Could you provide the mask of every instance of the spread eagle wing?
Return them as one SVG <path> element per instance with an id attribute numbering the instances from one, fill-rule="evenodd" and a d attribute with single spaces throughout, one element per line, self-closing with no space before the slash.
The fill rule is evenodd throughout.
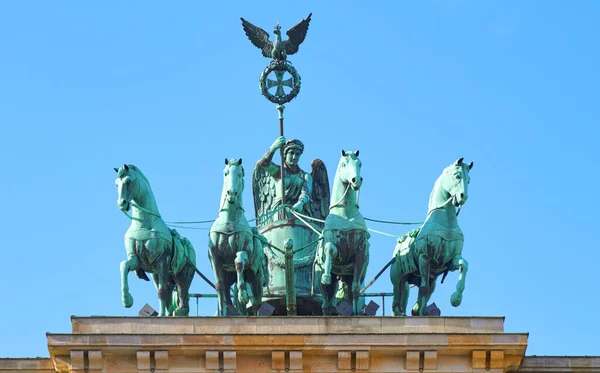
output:
<path id="1" fill-rule="evenodd" d="M 287 55 L 291 55 L 297 53 L 299 49 L 299 45 L 303 42 L 306 36 L 309 27 L 309 23 L 311 19 L 312 13 L 310 13 L 307 18 L 303 20 L 299 23 L 287 31 L 288 39 L 284 41 L 284 47 Z"/>
<path id="2" fill-rule="evenodd" d="M 324 163 L 319 159 L 314 159 L 311 163 L 312 191 L 311 200 L 312 198 L 311 209 L 312 216 L 315 218 L 324 220 L 327 216 L 329 212 L 330 200 L 330 189 L 327 171 Z M 320 223 L 317 225 L 321 226 L 324 224 Z"/>
<path id="3" fill-rule="evenodd" d="M 263 57 L 271 58 L 272 56 L 273 43 L 269 41 L 269 35 L 266 31 L 261 28 L 254 25 L 247 21 L 243 18 L 239 18 L 241 19 L 243 28 L 247 36 L 253 45 L 262 50 Z"/>
<path id="4" fill-rule="evenodd" d="M 252 180 L 252 189 L 254 198 L 255 216 L 258 217 L 272 211 L 275 207 L 276 191 L 276 183 L 274 178 L 262 167 L 256 164 L 253 171 Z M 262 218 L 256 220 L 256 226 L 268 223 L 272 221 L 272 217 L 268 219 Z"/>

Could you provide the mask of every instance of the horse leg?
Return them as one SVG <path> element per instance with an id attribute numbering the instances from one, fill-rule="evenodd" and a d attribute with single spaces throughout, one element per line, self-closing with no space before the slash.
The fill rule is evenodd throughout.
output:
<path id="1" fill-rule="evenodd" d="M 249 303 L 250 307 L 246 306 L 247 311 L 248 315 L 256 316 L 261 303 L 262 297 L 262 292 L 259 288 L 258 283 L 258 277 L 260 274 L 254 271 L 254 269 L 245 273 L 246 279 L 246 283 L 249 285 L 248 290 L 250 291 L 249 298 Z"/>
<path id="2" fill-rule="evenodd" d="M 333 311 L 332 301 L 335 296 L 335 290 L 337 286 L 336 280 L 328 284 L 320 283 L 321 290 L 323 302 L 322 300 L 322 313 L 324 316 L 328 316 L 332 315 Z"/>
<path id="3" fill-rule="evenodd" d="M 395 316 L 406 316 L 406 310 L 408 299 L 410 286 L 407 280 L 407 276 L 401 275 L 399 267 L 398 269 L 395 262 L 390 272 L 390 275 L 393 286 L 393 292 L 392 315 Z"/>
<path id="4" fill-rule="evenodd" d="M 226 277 L 225 271 L 223 269 L 222 263 L 219 257 L 218 247 L 223 244 L 220 235 L 215 232 L 210 232 L 209 237 L 208 249 L 209 257 L 215 280 L 215 289 L 217 293 L 218 309 L 218 316 L 227 316 L 227 296 L 230 288 L 225 285 Z"/>
<path id="5" fill-rule="evenodd" d="M 336 246 L 331 242 L 326 242 L 324 246 L 325 259 L 323 267 L 323 273 L 321 279 L 322 284 L 328 285 L 332 283 L 331 278 L 332 262 L 332 258 L 338 256 L 338 250 Z"/>
<path id="6" fill-rule="evenodd" d="M 430 279 L 429 284 L 429 291 L 427 295 L 425 297 L 425 302 L 424 300 L 425 308 L 429 303 L 429 301 L 432 295 L 435 290 L 437 279 L 437 278 L 433 279 Z M 421 308 L 419 303 L 416 303 L 413 308 L 413 315 L 415 315 L 419 314 L 419 311 Z M 423 314 L 424 316 L 428 316 L 428 314 L 425 314 L 425 309 L 423 309 Z"/>
<path id="7" fill-rule="evenodd" d="M 390 277 L 393 287 L 393 292 L 392 315 L 395 316 L 406 316 L 406 310 L 410 286 L 408 282 L 407 274 L 402 274 L 402 257 L 396 255 L 396 259 L 390 269 Z"/>
<path id="8" fill-rule="evenodd" d="M 407 277 L 403 277 L 405 278 L 402 278 L 400 283 L 402 287 L 401 286 L 399 303 L 400 309 L 400 316 L 406 316 L 407 314 L 407 307 L 410 291 L 410 284 Z"/>
<path id="9" fill-rule="evenodd" d="M 430 257 L 426 254 L 421 254 L 418 259 L 419 265 L 420 282 L 418 295 L 417 302 L 413 308 L 413 316 L 416 310 L 419 316 L 423 316 L 425 311 L 427 301 L 430 290 L 429 284 L 430 262 Z"/>
<path id="10" fill-rule="evenodd" d="M 135 240 L 131 239 L 125 239 L 125 246 L 128 257 L 128 259 L 121 262 L 120 265 L 121 276 L 122 292 L 122 302 L 125 307 L 128 308 L 132 307 L 134 301 L 129 291 L 128 276 L 129 272 L 136 270 L 138 266 L 138 259 L 135 253 Z"/>
<path id="11" fill-rule="evenodd" d="M 169 316 L 167 311 L 172 300 L 172 292 L 173 290 L 170 284 L 169 277 L 169 270 L 170 256 L 164 254 L 157 260 L 157 268 L 158 282 L 159 284 L 157 294 L 158 292 L 159 303 L 160 307 L 159 316 Z"/>
<path id="12" fill-rule="evenodd" d="M 191 284 L 195 272 L 192 266 L 188 264 L 181 271 L 178 275 L 175 280 L 177 288 L 178 298 L 177 307 L 174 312 L 174 316 L 189 316 L 189 288 Z"/>
<path id="13" fill-rule="evenodd" d="M 153 273 L 151 274 L 153 282 L 153 283 L 156 289 L 157 292 L 159 288 L 159 280 L 158 275 L 157 273 Z"/>
<path id="14" fill-rule="evenodd" d="M 253 305 L 252 310 L 253 311 L 253 315 L 257 315 L 262 302 L 263 290 L 264 277 L 263 266 L 262 262 L 256 265 L 256 271 L 253 276 L 253 280 L 251 284 L 252 286 L 254 300 L 252 301 Z"/>
<path id="15" fill-rule="evenodd" d="M 457 268 L 459 271 L 459 278 L 456 287 L 456 291 L 452 294 L 450 299 L 452 306 L 457 307 L 462 303 L 462 297 L 465 287 L 466 276 L 468 271 L 468 263 L 461 255 L 457 255 L 453 258 L 451 266 L 449 266 L 450 270 L 455 271 Z"/>
<path id="16" fill-rule="evenodd" d="M 244 309 L 250 298 L 246 290 L 246 285 L 244 277 L 244 272 L 248 263 L 248 255 L 246 251 L 238 251 L 234 262 L 236 270 L 237 277 L 238 300 Z"/>
<path id="17" fill-rule="evenodd" d="M 239 303 L 237 295 L 236 274 L 232 272 L 224 272 L 224 303 L 223 305 L 227 310 L 230 304 L 232 306 L 237 310 L 241 309 L 240 308 Z M 234 296 L 235 302 L 232 299 L 232 295 Z"/>
<path id="18" fill-rule="evenodd" d="M 368 254 L 369 243 L 366 241 L 364 250 L 359 251 L 355 254 L 354 263 L 352 285 L 351 289 L 352 295 L 353 315 L 357 316 L 360 314 L 359 303 L 360 289 L 365 277 L 369 259 Z"/>

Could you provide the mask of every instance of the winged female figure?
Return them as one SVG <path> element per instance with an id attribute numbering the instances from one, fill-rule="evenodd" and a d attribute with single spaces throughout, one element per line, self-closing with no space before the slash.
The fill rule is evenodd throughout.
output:
<path id="1" fill-rule="evenodd" d="M 329 213 L 330 191 L 326 167 L 319 158 L 312 161 L 310 174 L 299 167 L 298 162 L 304 150 L 304 144 L 298 139 L 287 140 L 283 137 L 278 137 L 261 159 L 255 165 L 252 182 L 258 229 L 269 243 L 281 248 L 288 239 L 292 239 L 295 251 L 293 259 L 296 297 L 305 299 L 298 303 L 297 314 L 302 315 L 319 314 L 321 306 L 317 294 L 321 292 L 318 283 L 313 280 L 321 277 L 314 274 L 313 267 L 319 235 L 316 231 L 322 224 L 310 219 L 314 218 L 324 220 Z M 286 315 L 285 302 L 281 304 L 282 296 L 286 294 L 286 281 L 285 258 L 283 254 L 268 245 L 264 248 L 267 261 L 267 279 L 268 287 L 264 299 L 276 307 L 274 315 Z M 279 164 L 273 163 L 273 156 L 282 147 L 284 151 L 284 177 L 282 181 Z M 284 183 L 285 204 L 302 216 L 298 217 L 288 208 L 282 209 L 282 182 Z M 305 224 L 311 224 L 312 228 Z"/>
<path id="2" fill-rule="evenodd" d="M 280 166 L 272 161 L 274 155 L 282 146 L 284 150 L 284 170 L 285 202 L 299 213 L 319 219 L 325 219 L 328 213 L 330 199 L 329 184 L 326 167 L 319 158 L 312 161 L 310 174 L 302 170 L 298 165 L 299 160 L 304 150 L 304 144 L 299 140 L 295 139 L 287 140 L 282 136 L 275 140 L 263 157 L 257 162 L 253 174 L 253 190 L 256 216 L 260 217 L 265 215 L 281 206 L 281 184 Z M 283 210 L 271 217 L 260 219 L 256 224 L 263 225 L 275 220 L 285 219 L 291 217 Z"/>

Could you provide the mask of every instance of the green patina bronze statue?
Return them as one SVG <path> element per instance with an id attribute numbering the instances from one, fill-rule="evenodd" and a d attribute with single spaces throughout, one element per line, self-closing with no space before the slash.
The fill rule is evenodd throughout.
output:
<path id="1" fill-rule="evenodd" d="M 160 306 L 159 316 L 173 315 L 178 316 L 187 316 L 189 312 L 189 290 L 195 271 L 195 252 L 190 242 L 175 231 L 169 229 L 161 217 L 152 191 L 148 180 L 136 166 L 127 164 L 115 170 L 117 174 L 116 184 L 118 191 L 118 198 L 117 202 L 119 209 L 131 218 L 131 224 L 125 235 L 125 246 L 128 259 L 121 262 L 122 302 L 127 309 L 133 305 L 133 298 L 129 292 L 128 275 L 129 271 L 135 271 L 139 278 L 149 281 L 146 272 L 151 273 L 155 285 L 157 289 Z M 173 308 L 173 296 L 175 290 L 177 306 Z M 131 217 L 127 212 L 132 209 Z"/>
<path id="2" fill-rule="evenodd" d="M 312 216 L 311 201 L 311 197 L 313 186 L 313 181 L 311 175 L 302 170 L 299 166 L 298 163 L 304 150 L 304 145 L 300 140 L 294 139 L 288 141 L 282 136 L 277 138 L 263 157 L 259 160 L 255 169 L 255 179 L 259 194 L 254 197 L 260 199 L 257 204 L 258 209 L 257 214 L 260 215 L 265 214 L 281 206 L 283 198 L 279 192 L 281 188 L 280 166 L 275 164 L 272 160 L 275 153 L 282 147 L 284 148 L 284 156 L 285 202 L 290 205 L 295 211 Z M 272 218 L 278 220 L 283 219 L 286 214 L 284 210 Z M 266 220 L 259 223 L 264 224 Z"/>
<path id="3" fill-rule="evenodd" d="M 394 251 L 395 260 L 390 271 L 390 276 L 393 286 L 393 297 L 392 311 L 395 316 L 406 316 L 409 291 L 411 284 L 420 287 L 417 301 L 412 310 L 412 315 L 423 316 L 428 302 L 435 289 L 436 282 L 439 275 L 443 274 L 442 283 L 447 272 L 460 270 L 459 279 L 455 291 L 451 297 L 451 304 L 456 307 L 460 305 L 465 287 L 465 281 L 468 269 L 468 262 L 461 256 L 464 238 L 461 230 L 458 224 L 456 207 L 460 208 L 466 201 L 468 196 L 469 173 L 474 163 L 464 164 L 462 158 L 446 168 L 435 182 L 429 201 L 427 217 L 422 227 L 414 230 L 400 237 Z"/>
<path id="4" fill-rule="evenodd" d="M 241 19 L 243 28 L 251 43 L 261 50 L 264 57 L 270 58 L 276 61 L 285 61 L 288 55 L 292 55 L 298 52 L 300 44 L 305 40 L 312 14 L 311 12 L 308 17 L 286 32 L 288 39 L 284 41 L 281 37 L 281 26 L 277 23 L 274 28 L 275 40 L 274 42 L 269 41 L 269 34 L 261 28 L 254 25 L 242 18 Z"/>
<path id="5" fill-rule="evenodd" d="M 359 210 L 358 195 L 363 179 L 360 175 L 362 163 L 358 157 L 359 152 L 343 151 L 339 162 L 333 184 L 332 195 L 333 202 L 330 207 L 323 230 L 323 239 L 317 250 L 316 264 L 323 270 L 320 280 L 323 299 L 322 308 L 323 315 L 331 315 L 333 310 L 333 302 L 336 294 L 338 278 L 345 282 L 348 288 L 348 302 L 352 304 L 353 310 L 353 315 L 359 315 L 360 311 L 359 293 L 365 277 L 369 259 L 369 234 L 364 219 Z"/>
<path id="6" fill-rule="evenodd" d="M 220 207 L 217 218 L 210 229 L 208 247 L 208 252 L 216 282 L 216 287 L 218 299 L 218 316 L 228 316 L 228 306 L 233 305 L 230 293 L 233 284 L 235 284 L 236 303 L 238 312 L 242 315 L 256 315 L 262 301 L 264 278 L 263 266 L 265 261 L 263 251 L 263 240 L 250 226 L 245 216 L 242 200 L 242 196 L 244 188 L 244 170 L 242 166 L 242 158 L 238 159 L 225 160 L 225 168 L 222 175 L 224 180 Z"/>
<path id="7" fill-rule="evenodd" d="M 352 305 L 352 315 L 373 314 L 362 310 L 365 298 L 360 296 L 389 266 L 394 295 L 392 309 L 394 316 L 406 316 L 410 285 L 419 287 L 419 294 L 411 315 L 427 315 L 427 305 L 435 288 L 437 277 L 443 274 L 442 283 L 449 271 L 460 271 L 458 282 L 450 301 L 453 306 L 460 306 L 469 263 L 461 256 L 464 238 L 457 221 L 458 212 L 468 197 L 469 173 L 474 164 L 464 164 L 462 158 L 446 168 L 436 182 L 430 197 L 427 217 L 422 226 L 398 238 L 392 260 L 363 288 L 369 260 L 369 230 L 360 212 L 358 200 L 362 182 L 359 152 L 342 151 L 331 192 L 325 163 L 318 159 L 312 160 L 310 174 L 298 166 L 305 145 L 298 139 L 287 140 L 283 135 L 284 105 L 294 99 L 301 89 L 300 76 L 287 57 L 297 53 L 307 34 L 312 14 L 287 31 L 288 39 L 283 41 L 279 24 L 274 28 L 275 40 L 270 42 L 268 32 L 241 18 L 242 26 L 249 40 L 271 61 L 259 77 L 261 92 L 269 101 L 277 104 L 280 135 L 253 168 L 252 187 L 257 227 L 250 226 L 243 207 L 244 173 L 241 159 L 224 160 L 223 186 L 218 215 L 209 232 L 208 253 L 216 283 L 219 316 L 238 315 L 254 315 L 272 312 L 272 315 L 329 315 L 350 313 L 347 302 Z M 135 165 L 125 165 L 117 169 L 118 206 L 132 221 L 125 237 L 127 259 L 121 263 L 122 301 L 126 308 L 134 303 L 128 287 L 128 273 L 135 270 L 139 278 L 150 281 L 146 273 L 151 273 L 158 292 L 161 315 L 189 315 L 189 290 L 195 271 L 210 283 L 195 267 L 195 252 L 190 242 L 168 227 L 161 217 L 148 180 Z M 281 165 L 274 164 L 273 157 L 279 151 L 281 155 Z"/>
<path id="8" fill-rule="evenodd" d="M 261 232 L 271 244 L 283 249 L 285 241 L 292 239 L 295 249 L 304 248 L 294 254 L 295 286 L 297 297 L 306 298 L 306 302 L 302 302 L 307 308 L 300 313 L 313 314 L 317 310 L 309 308 L 311 304 L 318 306 L 315 294 L 319 290 L 312 285 L 312 267 L 315 256 L 318 234 L 314 227 L 321 227 L 321 223 L 310 221 L 311 217 L 321 220 L 327 216 L 329 203 L 329 184 L 326 167 L 319 158 L 312 161 L 310 175 L 297 165 L 304 150 L 304 144 L 297 139 L 287 140 L 282 136 L 275 140 L 263 157 L 256 164 L 253 174 L 253 191 L 257 224 Z M 270 247 L 266 247 L 265 252 L 268 263 L 268 277 L 270 294 L 275 297 L 272 303 L 277 307 L 275 298 L 286 294 L 285 277 L 285 255 Z M 283 147 L 283 160 L 284 176 L 281 180 L 281 167 L 272 161 L 274 154 Z M 282 199 L 290 209 L 281 208 Z"/>

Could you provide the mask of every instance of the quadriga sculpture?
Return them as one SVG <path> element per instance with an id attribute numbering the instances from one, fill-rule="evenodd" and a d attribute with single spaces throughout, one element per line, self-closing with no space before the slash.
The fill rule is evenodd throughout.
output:
<path id="1" fill-rule="evenodd" d="M 460 305 L 465 287 L 465 281 L 468 269 L 468 262 L 461 256 L 464 238 L 461 230 L 458 224 L 456 207 L 460 207 L 467 201 L 470 178 L 469 173 L 474 163 L 464 164 L 462 158 L 445 168 L 435 183 L 429 199 L 428 212 L 425 222 L 422 226 L 400 237 L 394 251 L 395 260 L 390 271 L 390 277 L 393 284 L 393 297 L 392 311 L 395 316 L 406 316 L 410 284 L 420 287 L 417 301 L 412 310 L 412 315 L 425 315 L 425 308 L 435 288 L 437 277 L 443 273 L 442 282 L 448 271 L 460 271 L 459 277 L 455 292 L 451 295 L 451 304 L 456 307 Z"/>
<path id="2" fill-rule="evenodd" d="M 132 209 L 131 224 L 125 235 L 125 246 L 128 259 L 121 262 L 122 298 L 124 306 L 128 308 L 133 305 L 133 298 L 129 292 L 128 275 L 129 271 L 136 271 L 137 276 L 141 279 L 149 281 L 146 272 L 151 273 L 155 285 L 157 289 L 160 306 L 159 316 L 165 316 L 169 314 L 176 316 L 187 316 L 189 312 L 189 290 L 195 271 L 195 252 L 190 242 L 175 231 L 168 228 L 160 215 L 154 196 L 147 178 L 136 166 L 126 164 L 119 168 L 115 168 L 117 175 L 116 184 L 118 191 L 118 198 L 117 202 L 119 209 L 126 213 Z M 174 289 L 176 293 L 176 305 L 172 303 Z"/>
<path id="3" fill-rule="evenodd" d="M 256 314 L 261 303 L 264 281 L 263 262 L 264 264 L 263 242 L 257 232 L 252 230 L 246 218 L 242 202 L 242 196 L 244 188 L 244 170 L 242 166 L 242 158 L 229 160 L 225 159 L 224 180 L 220 207 L 217 218 L 211 227 L 209 235 L 208 252 L 215 278 L 218 301 L 218 316 L 228 316 L 228 305 L 232 305 L 230 293 L 232 285 L 236 283 L 237 302 L 239 306 L 238 311 L 243 315 L 248 315 L 248 307 L 251 314 Z"/>
<path id="4" fill-rule="evenodd" d="M 353 315 L 359 315 L 359 292 L 365 277 L 369 259 L 369 234 L 364 219 L 359 211 L 357 196 L 363 180 L 360 174 L 361 162 L 358 156 L 360 151 L 342 151 L 342 155 L 338 165 L 333 184 L 331 199 L 332 203 L 323 228 L 323 239 L 317 250 L 316 263 L 322 269 L 321 284 L 323 300 L 322 309 L 324 315 L 331 315 L 338 279 L 345 282 L 348 287 L 348 301 L 353 305 Z"/>

